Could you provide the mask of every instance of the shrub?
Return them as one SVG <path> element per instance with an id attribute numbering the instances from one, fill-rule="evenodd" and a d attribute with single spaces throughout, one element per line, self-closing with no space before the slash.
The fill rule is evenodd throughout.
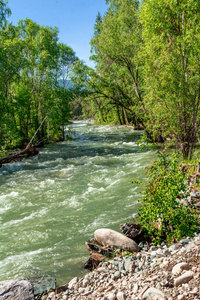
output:
<path id="1" fill-rule="evenodd" d="M 158 158 L 151 166 L 147 168 L 147 172 L 149 180 L 143 193 L 142 204 L 141 208 L 139 210 L 139 220 L 142 227 L 148 236 L 152 237 L 152 240 L 157 244 L 161 243 L 162 240 L 167 240 L 168 244 L 179 240 L 183 237 L 189 236 L 193 236 L 199 225 L 196 213 L 192 206 L 187 206 L 181 203 L 180 199 L 189 196 L 189 191 L 187 183 L 187 176 L 180 169 L 180 163 L 178 154 L 176 153 L 169 155 L 162 153 L 158 153 Z M 132 181 L 132 183 L 140 183 L 137 181 Z"/>

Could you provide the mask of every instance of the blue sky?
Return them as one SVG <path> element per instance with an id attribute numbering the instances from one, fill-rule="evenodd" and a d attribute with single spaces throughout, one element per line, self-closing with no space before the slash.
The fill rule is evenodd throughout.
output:
<path id="1" fill-rule="evenodd" d="M 93 62 L 89 61 L 90 51 L 90 47 L 89 43 L 94 31 L 93 28 L 98 11 L 103 15 L 109 7 L 105 4 L 105 0 L 8 0 L 8 6 L 12 12 L 12 16 L 8 19 L 16 26 L 17 21 L 21 19 L 29 18 L 41 25 L 54 26 L 59 27 L 59 35 L 60 41 L 68 45 L 73 48 L 79 58 L 85 61 L 89 66 L 93 66 Z"/>

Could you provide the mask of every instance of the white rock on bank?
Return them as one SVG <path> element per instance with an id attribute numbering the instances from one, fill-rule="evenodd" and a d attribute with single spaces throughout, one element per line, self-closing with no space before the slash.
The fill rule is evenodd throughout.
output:
<path id="1" fill-rule="evenodd" d="M 116 298 L 115 294 L 111 292 L 107 294 L 106 295 L 106 299 L 109 300 L 115 300 Z"/>
<path id="2" fill-rule="evenodd" d="M 143 299 L 149 299 L 164 300 L 165 298 L 165 294 L 161 291 L 155 288 L 151 287 L 143 294 Z"/>
<path id="3" fill-rule="evenodd" d="M 123 292 L 119 291 L 116 296 L 117 298 L 117 300 L 126 300 L 126 296 Z"/>
<path id="4" fill-rule="evenodd" d="M 111 246 L 115 247 L 132 252 L 139 252 L 140 249 L 138 245 L 131 239 L 127 237 L 116 231 L 109 229 L 99 229 L 94 232 L 94 236 L 97 241 L 104 246 Z"/>
<path id="5" fill-rule="evenodd" d="M 74 277 L 68 284 L 68 288 L 70 289 L 78 282 L 78 278 L 76 277 Z"/>
<path id="6" fill-rule="evenodd" d="M 172 272 L 174 275 L 175 275 L 182 272 L 184 270 L 190 270 L 191 268 L 189 264 L 185 262 L 182 262 L 177 264 L 173 267 Z"/>

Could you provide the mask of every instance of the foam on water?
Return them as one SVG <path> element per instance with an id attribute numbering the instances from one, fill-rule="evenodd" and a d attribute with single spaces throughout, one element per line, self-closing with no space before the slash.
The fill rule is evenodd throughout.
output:
<path id="1" fill-rule="evenodd" d="M 40 183 L 40 188 L 42 188 L 50 186 L 55 184 L 55 180 L 49 179 L 46 180 L 41 182 Z"/>
<path id="2" fill-rule="evenodd" d="M 15 226 L 23 223 L 25 226 L 25 222 L 36 218 L 40 218 L 42 216 L 46 214 L 47 210 L 48 209 L 42 209 L 44 210 L 37 211 L 33 213 L 28 216 L 24 217 L 20 219 L 15 219 L 4 223 L 2 227 L 5 228 L 7 228 L 11 226 L 15 225 Z"/>
<path id="3" fill-rule="evenodd" d="M 14 191 L 8 194 L 2 195 L 0 197 L 0 201 L 4 199 L 10 197 L 8 198 L 12 197 L 16 197 L 20 194 L 18 192 L 14 192 Z"/>

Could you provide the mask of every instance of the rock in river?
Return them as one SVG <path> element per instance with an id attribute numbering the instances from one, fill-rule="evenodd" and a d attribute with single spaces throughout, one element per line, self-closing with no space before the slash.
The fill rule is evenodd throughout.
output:
<path id="1" fill-rule="evenodd" d="M 125 236 L 120 233 L 110 229 L 99 229 L 94 232 L 94 236 L 97 241 L 104 246 L 110 246 L 118 248 L 132 252 L 139 252 L 140 249 L 138 245 L 131 239 Z"/>

